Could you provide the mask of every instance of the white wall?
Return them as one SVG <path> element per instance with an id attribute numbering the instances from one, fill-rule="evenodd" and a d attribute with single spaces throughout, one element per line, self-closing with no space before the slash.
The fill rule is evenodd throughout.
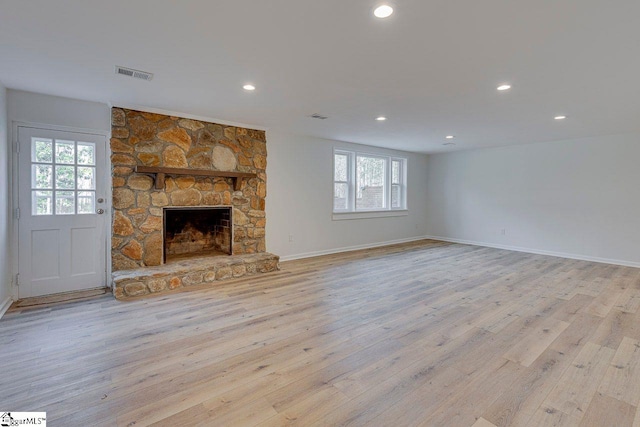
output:
<path id="1" fill-rule="evenodd" d="M 361 247 L 367 247 L 382 243 L 414 239 L 424 236 L 426 232 L 426 196 L 424 188 L 427 180 L 427 156 L 317 138 L 272 131 L 267 131 L 267 192 L 266 205 L 267 225 L 266 234 L 268 251 L 281 256 L 283 260 Z M 333 186 L 333 148 L 404 156 L 408 158 L 408 216 L 351 220 L 332 220 Z M 289 235 L 293 235 L 293 242 L 289 242 Z"/>
<path id="2" fill-rule="evenodd" d="M 110 132 L 110 107 L 106 104 L 72 99 L 15 90 L 8 90 L 8 112 L 10 122 L 17 121 L 94 130 L 105 132 Z"/>
<path id="3" fill-rule="evenodd" d="M 428 207 L 427 224 L 428 235 L 457 241 L 586 259 L 640 266 L 640 134 L 588 138 L 568 141 L 430 155 L 427 182 Z"/>
<path id="4" fill-rule="evenodd" d="M 11 294 L 11 259 L 10 214 L 9 179 L 10 161 L 11 157 L 10 155 L 9 132 L 7 118 L 7 92 L 4 86 L 0 83 L 0 318 L 9 305 Z"/>

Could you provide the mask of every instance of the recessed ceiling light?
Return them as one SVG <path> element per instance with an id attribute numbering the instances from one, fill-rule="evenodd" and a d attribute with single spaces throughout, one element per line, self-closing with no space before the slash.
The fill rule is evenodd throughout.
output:
<path id="1" fill-rule="evenodd" d="M 250 84 L 245 84 L 243 87 L 244 90 L 249 91 L 253 91 L 257 88 L 254 85 Z"/>
<path id="2" fill-rule="evenodd" d="M 385 4 L 377 7 L 374 11 L 374 15 L 378 18 L 386 18 L 393 14 L 393 8 L 390 6 Z"/>
<path id="3" fill-rule="evenodd" d="M 497 87 L 498 92 L 499 91 L 505 91 L 511 89 L 511 85 L 507 84 L 503 84 Z"/>
<path id="4" fill-rule="evenodd" d="M 377 121 L 383 121 L 387 120 L 387 118 L 383 116 L 380 116 L 375 119 Z"/>
<path id="5" fill-rule="evenodd" d="M 452 135 L 448 135 L 444 138 L 448 139 L 452 139 L 455 137 Z"/>
<path id="6" fill-rule="evenodd" d="M 557 120 L 563 120 L 567 118 L 567 117 L 563 115 L 558 115 L 560 116 L 555 116 L 554 119 Z"/>

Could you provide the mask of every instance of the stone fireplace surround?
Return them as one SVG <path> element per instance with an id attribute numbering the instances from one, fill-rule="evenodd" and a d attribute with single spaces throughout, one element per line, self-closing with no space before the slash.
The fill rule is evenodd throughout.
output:
<path id="1" fill-rule="evenodd" d="M 266 160 L 267 151 L 264 131 L 254 130 L 119 108 L 112 108 L 111 166 L 113 197 L 112 247 L 112 289 L 117 299 L 162 292 L 193 285 L 213 285 L 216 281 L 279 269 L 278 256 L 266 252 L 265 242 Z M 223 207 L 231 207 L 232 255 L 183 257 L 164 263 L 163 222 L 163 210 L 174 207 Z M 168 175 L 162 184 L 158 186 L 152 175 L 136 172 L 136 166 L 172 168 L 183 172 L 175 176 Z M 234 179 L 222 176 L 198 176 L 197 171 L 221 171 L 251 173 L 250 177 L 241 179 L 236 187 Z M 194 177 L 184 173 L 185 169 L 194 171 Z"/>

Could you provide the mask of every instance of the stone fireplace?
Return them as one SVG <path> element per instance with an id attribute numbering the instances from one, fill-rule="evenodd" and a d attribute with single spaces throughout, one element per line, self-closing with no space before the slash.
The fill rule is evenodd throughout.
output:
<path id="1" fill-rule="evenodd" d="M 228 207 L 164 207 L 163 212 L 163 245 L 164 251 L 163 258 L 165 263 L 194 256 L 224 256 L 232 254 L 232 208 Z"/>
<path id="2" fill-rule="evenodd" d="M 265 239 L 266 166 L 267 152 L 265 132 L 261 131 L 120 108 L 112 108 L 111 164 L 113 201 L 112 244 L 112 289 L 117 299 L 161 292 L 192 285 L 214 285 L 217 281 L 278 269 L 278 256 L 266 252 Z"/>

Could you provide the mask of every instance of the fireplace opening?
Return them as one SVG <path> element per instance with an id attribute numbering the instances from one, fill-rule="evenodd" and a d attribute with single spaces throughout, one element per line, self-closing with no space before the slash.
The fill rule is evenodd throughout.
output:
<path id="1" fill-rule="evenodd" d="M 232 212 L 231 207 L 168 207 L 163 209 L 164 239 L 163 262 L 168 262 L 195 256 L 201 256 L 232 255 Z"/>

